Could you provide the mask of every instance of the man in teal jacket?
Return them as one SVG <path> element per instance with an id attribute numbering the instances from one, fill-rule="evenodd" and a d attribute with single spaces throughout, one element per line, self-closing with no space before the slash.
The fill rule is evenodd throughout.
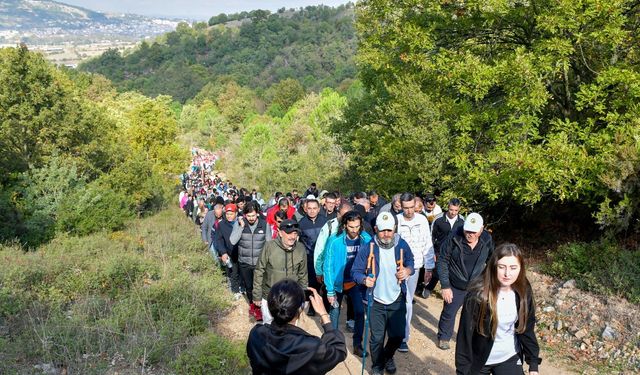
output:
<path id="1" fill-rule="evenodd" d="M 364 307 L 362 302 L 363 296 L 361 286 L 357 285 L 351 276 L 351 270 L 357 254 L 361 247 L 365 247 L 371 241 L 371 237 L 363 230 L 363 219 L 357 211 L 350 211 L 342 216 L 340 229 L 336 234 L 331 236 L 325 249 L 323 268 L 324 281 L 327 291 L 327 297 L 331 307 L 329 314 L 334 328 L 338 330 L 340 307 L 344 295 L 348 295 L 353 304 L 355 322 L 353 340 L 353 354 L 362 357 L 363 353 L 362 341 L 364 326 Z"/>

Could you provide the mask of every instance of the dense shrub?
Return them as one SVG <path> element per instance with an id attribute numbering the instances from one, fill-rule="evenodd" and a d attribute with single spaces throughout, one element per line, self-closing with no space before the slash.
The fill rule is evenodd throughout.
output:
<path id="1" fill-rule="evenodd" d="M 212 326 L 214 319 L 230 306 L 230 297 L 223 283 L 223 277 L 198 239 L 186 224 L 176 208 L 142 220 L 132 221 L 131 226 L 122 231 L 109 234 L 97 233 L 83 237 L 60 235 L 50 242 L 32 251 L 27 251 L 18 244 L 0 246 L 0 325 L 0 373 L 32 373 L 34 364 L 51 363 L 62 366 L 70 373 L 101 374 L 123 369 L 139 372 L 141 367 L 169 368 L 179 356 L 184 359 L 194 349 L 193 358 L 201 358 L 203 350 L 198 337 L 203 334 L 208 341 L 213 333 L 206 333 Z M 238 345 L 228 343 L 216 346 L 210 356 L 223 359 L 228 357 L 228 366 L 242 368 L 245 358 Z"/>
<path id="2" fill-rule="evenodd" d="M 109 230 L 114 230 L 121 229 L 126 221 L 134 216 L 133 211 L 130 206 L 130 199 L 125 195 L 113 190 L 109 187 L 97 182 L 88 185 L 85 189 L 77 191 L 65 199 L 58 213 L 58 225 L 62 230 L 81 235 L 104 229 Z"/>
<path id="3" fill-rule="evenodd" d="M 545 271 L 555 276 L 567 279 L 575 279 L 580 288 L 604 294 L 615 294 L 623 296 L 634 303 L 640 303 L 640 250 L 627 250 L 622 248 L 613 241 L 603 240 L 599 242 L 587 243 L 572 243 L 561 246 L 549 253 L 550 263 L 545 267 Z"/>

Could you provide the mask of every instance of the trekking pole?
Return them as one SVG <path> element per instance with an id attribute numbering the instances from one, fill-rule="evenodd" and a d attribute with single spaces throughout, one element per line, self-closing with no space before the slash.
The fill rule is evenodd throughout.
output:
<path id="1" fill-rule="evenodd" d="M 403 250 L 401 247 L 400 252 L 400 258 L 397 262 L 398 266 L 398 271 L 402 270 L 404 268 L 403 263 Z M 402 280 L 399 279 L 398 282 L 398 284 L 401 284 Z"/>
<path id="2" fill-rule="evenodd" d="M 361 375 L 363 375 L 365 367 L 367 352 L 368 330 L 369 321 L 370 313 L 372 302 L 372 288 L 367 288 L 367 310 L 365 318 L 364 327 L 364 333 L 363 354 Z M 374 245 L 373 241 L 370 244 L 370 251 L 369 256 L 367 262 L 367 268 L 365 272 L 367 273 L 367 277 L 375 278 L 375 259 L 373 251 Z"/>

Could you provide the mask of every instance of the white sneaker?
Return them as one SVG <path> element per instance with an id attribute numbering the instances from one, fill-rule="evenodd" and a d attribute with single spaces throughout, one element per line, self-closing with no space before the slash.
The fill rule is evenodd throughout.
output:
<path id="1" fill-rule="evenodd" d="M 238 292 L 239 293 L 235 293 L 233 296 L 236 301 L 242 298 L 242 293 Z"/>

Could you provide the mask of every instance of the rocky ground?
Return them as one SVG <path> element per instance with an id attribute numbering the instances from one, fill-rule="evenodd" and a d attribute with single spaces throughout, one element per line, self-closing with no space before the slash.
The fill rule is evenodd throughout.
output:
<path id="1" fill-rule="evenodd" d="M 540 374 L 553 375 L 581 373 L 586 374 L 640 374 L 640 310 L 623 299 L 596 296 L 576 288 L 574 281 L 560 281 L 538 273 L 529 271 L 529 276 L 535 291 L 538 321 L 538 337 L 543 350 L 543 362 L 540 368 Z M 414 310 L 411 338 L 409 342 L 410 352 L 406 354 L 398 353 L 395 358 L 399 374 L 454 374 L 454 350 L 442 351 L 436 347 L 437 322 L 442 306 L 442 299 L 436 294 L 425 300 L 418 297 Z M 236 340 L 245 340 L 254 323 L 248 316 L 246 301 L 237 301 L 235 309 L 228 314 L 217 328 L 223 335 Z M 346 361 L 335 368 L 330 374 L 359 374 L 361 370 L 361 359 L 349 353 Z M 318 319 L 304 317 L 301 326 L 310 332 L 320 335 Z M 348 344 L 352 334 L 346 333 Z M 340 327 L 344 327 L 344 313 L 342 319 Z M 367 363 L 365 374 L 371 368 Z M 353 349 L 348 345 L 349 352 Z"/>
<path id="2" fill-rule="evenodd" d="M 640 309 L 622 298 L 598 296 L 578 289 L 574 280 L 563 281 L 533 272 L 529 272 L 530 278 L 535 290 L 538 309 L 538 337 L 543 346 L 549 349 L 552 358 L 557 358 L 568 364 L 578 372 L 588 374 L 612 373 L 617 374 L 640 374 Z"/>

